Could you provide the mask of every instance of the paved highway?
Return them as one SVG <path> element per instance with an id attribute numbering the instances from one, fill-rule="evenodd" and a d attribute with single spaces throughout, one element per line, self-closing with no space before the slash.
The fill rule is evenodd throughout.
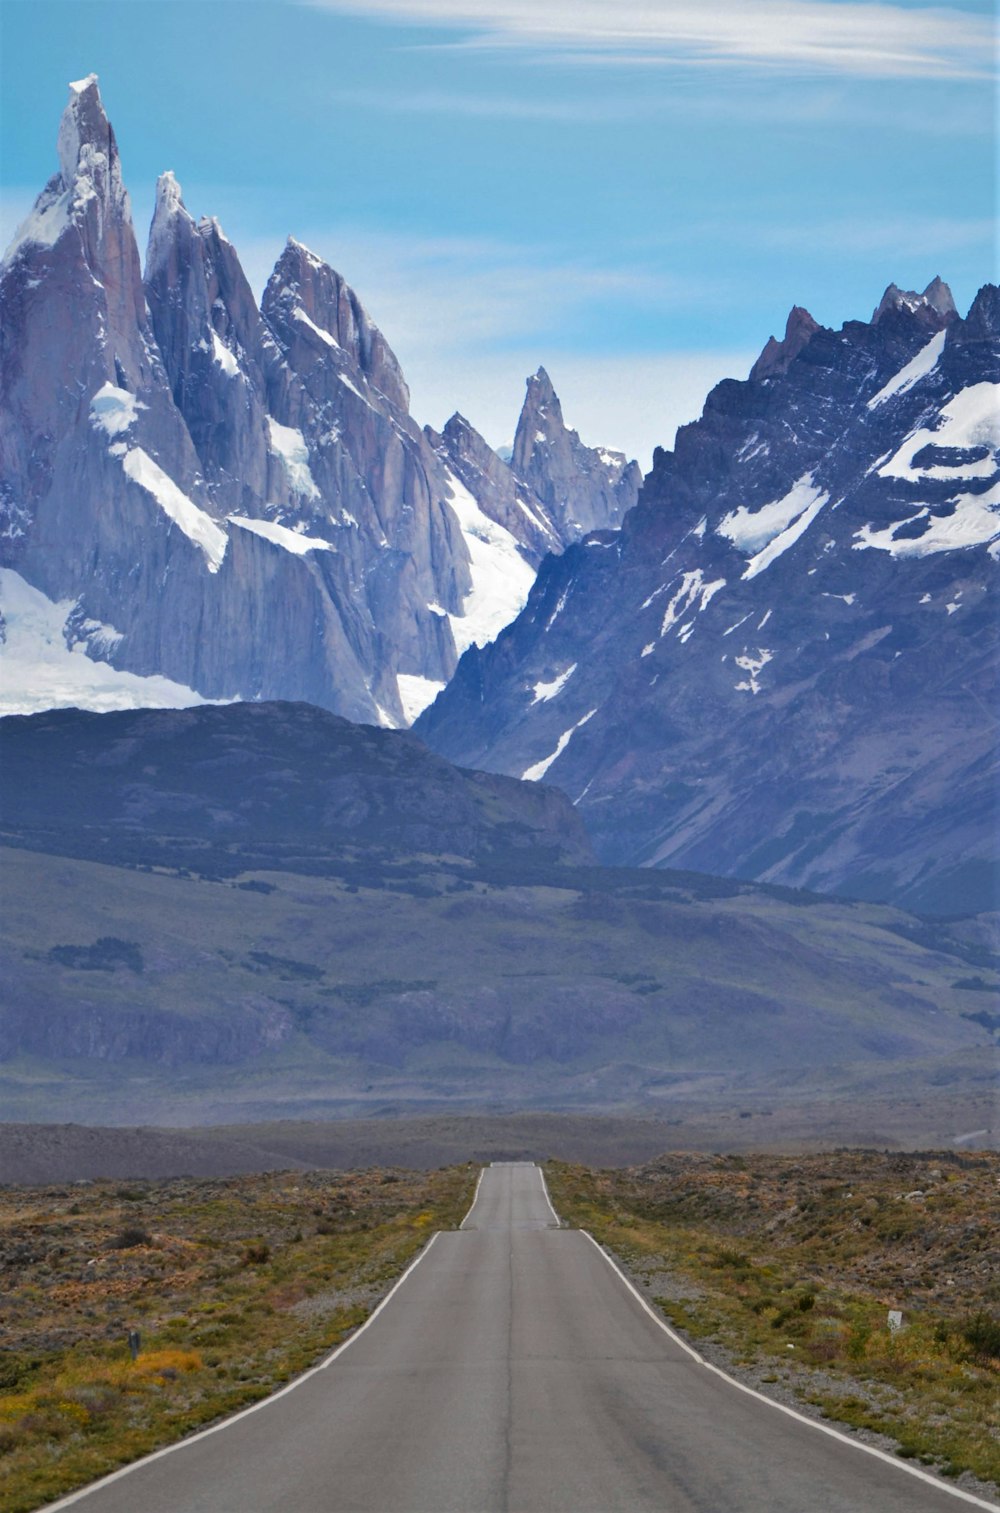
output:
<path id="1" fill-rule="evenodd" d="M 414 1513 L 625 1513 L 954 1513 L 971 1502 L 774 1408 L 707 1368 L 657 1324 L 598 1248 L 583 1232 L 559 1229 L 537 1167 L 512 1163 L 488 1168 L 461 1232 L 439 1234 L 371 1322 L 322 1366 L 266 1403 L 55 1505 L 92 1513 Z"/>

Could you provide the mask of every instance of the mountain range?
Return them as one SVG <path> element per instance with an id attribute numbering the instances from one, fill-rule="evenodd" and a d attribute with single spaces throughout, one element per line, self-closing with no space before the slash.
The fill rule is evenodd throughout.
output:
<path id="1" fill-rule="evenodd" d="M 307 700 L 355 720 L 401 727 L 448 681 L 461 650 L 492 637 L 524 602 L 539 562 L 595 525 L 617 525 L 638 494 L 640 471 L 621 454 L 587 448 L 563 424 L 558 401 L 543 370 L 530 381 L 515 443 L 521 469 L 509 467 L 460 415 L 438 433 L 421 430 L 409 413 L 409 392 L 391 348 L 343 277 L 290 237 L 258 305 L 233 247 L 214 218 L 192 219 L 173 173 L 160 177 L 143 275 L 116 143 L 93 75 L 72 85 L 58 136 L 59 167 L 6 253 L 1 271 L 0 592 L 7 638 L 6 710 L 73 702 L 95 708 L 277 698 Z"/>
<path id="2" fill-rule="evenodd" d="M 452 680 L 415 727 L 433 747 L 456 762 L 557 784 L 571 796 L 605 863 L 686 868 L 778 882 L 952 915 L 997 906 L 997 576 L 1000 530 L 1000 290 L 988 284 L 961 318 L 946 285 L 936 278 L 921 294 L 890 287 L 871 318 L 831 331 L 794 307 L 782 340 L 770 339 L 746 381 L 727 380 L 711 391 L 700 420 L 679 430 L 673 451 L 658 450 L 636 505 L 617 532 L 598 531 L 543 564 L 523 611 L 490 645 L 466 651 Z"/>
<path id="3" fill-rule="evenodd" d="M 545 368 L 531 376 L 508 460 L 457 413 L 438 431 L 416 424 L 396 356 L 345 279 L 298 241 L 289 239 L 258 302 L 218 221 L 191 217 L 172 172 L 160 177 L 143 273 L 115 140 L 93 75 L 73 85 L 58 135 L 59 165 L 0 266 L 0 594 L 4 711 L 194 705 L 207 701 L 307 703 L 363 725 L 408 726 L 448 762 L 565 790 L 603 863 L 730 875 L 956 916 L 997 904 L 996 575 L 1000 544 L 1000 290 L 987 284 L 963 317 L 939 277 L 920 293 L 890 285 L 870 317 L 830 330 L 797 305 L 743 380 L 724 380 L 645 477 L 620 453 L 586 446 L 567 424 Z"/>

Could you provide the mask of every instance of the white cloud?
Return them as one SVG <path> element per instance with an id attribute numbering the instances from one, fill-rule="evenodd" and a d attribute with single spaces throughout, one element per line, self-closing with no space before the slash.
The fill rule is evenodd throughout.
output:
<path id="1" fill-rule="evenodd" d="M 550 248 L 510 244 L 491 238 L 406 235 L 341 226 L 305 227 L 295 235 L 339 271 L 358 292 L 372 316 L 407 363 L 418 350 L 467 350 L 497 343 L 520 345 L 527 340 L 592 340 L 598 326 L 600 343 L 615 349 L 617 319 L 639 311 L 648 317 L 689 309 L 691 301 L 718 293 L 717 281 L 673 275 L 663 269 L 660 249 L 656 250 L 657 263 L 616 266 L 567 261 Z M 249 243 L 238 236 L 241 260 L 253 287 L 262 288 L 281 249 L 280 240 L 268 238 Z"/>
<path id="2" fill-rule="evenodd" d="M 710 5 L 701 0 L 600 0 L 304 0 L 315 7 L 412 24 L 470 30 L 473 34 L 457 46 L 527 49 L 574 61 L 600 60 L 620 65 L 746 66 L 774 70 L 881 77 L 962 78 L 989 76 L 993 41 L 989 17 L 965 11 L 916 8 L 871 0 L 716 0 Z"/>

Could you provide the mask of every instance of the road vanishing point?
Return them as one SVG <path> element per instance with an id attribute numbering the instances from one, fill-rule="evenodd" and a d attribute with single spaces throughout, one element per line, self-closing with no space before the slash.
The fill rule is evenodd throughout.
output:
<path id="1" fill-rule="evenodd" d="M 364 1327 L 316 1368 L 260 1404 L 51 1505 L 87 1513 L 552 1513 L 696 1513 L 955 1513 L 961 1505 L 994 1506 L 779 1407 L 707 1365 L 659 1320 L 587 1233 L 559 1227 L 539 1168 L 526 1162 L 485 1168 L 471 1209 L 459 1231 L 437 1234 Z"/>

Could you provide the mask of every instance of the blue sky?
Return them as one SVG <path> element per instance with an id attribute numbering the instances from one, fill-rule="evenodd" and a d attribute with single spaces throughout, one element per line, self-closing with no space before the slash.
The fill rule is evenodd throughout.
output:
<path id="1" fill-rule="evenodd" d="M 96 70 L 117 135 L 143 246 L 156 174 L 172 167 L 193 214 L 217 214 L 259 288 L 289 232 L 309 244 L 349 278 L 399 354 L 411 386 L 415 416 L 438 426 L 458 407 L 496 444 L 511 439 L 527 373 L 544 362 L 584 440 L 625 447 L 647 466 L 654 443 L 670 444 L 676 422 L 697 415 L 709 384 L 725 374 L 740 376 L 795 302 L 829 325 L 869 314 L 889 280 L 919 289 L 940 272 L 963 309 L 994 270 L 990 4 L 968 0 L 959 8 L 844 0 L 466 0 L 0 0 L 0 178 L 4 240 L 55 166 L 55 135 L 68 81 Z"/>

